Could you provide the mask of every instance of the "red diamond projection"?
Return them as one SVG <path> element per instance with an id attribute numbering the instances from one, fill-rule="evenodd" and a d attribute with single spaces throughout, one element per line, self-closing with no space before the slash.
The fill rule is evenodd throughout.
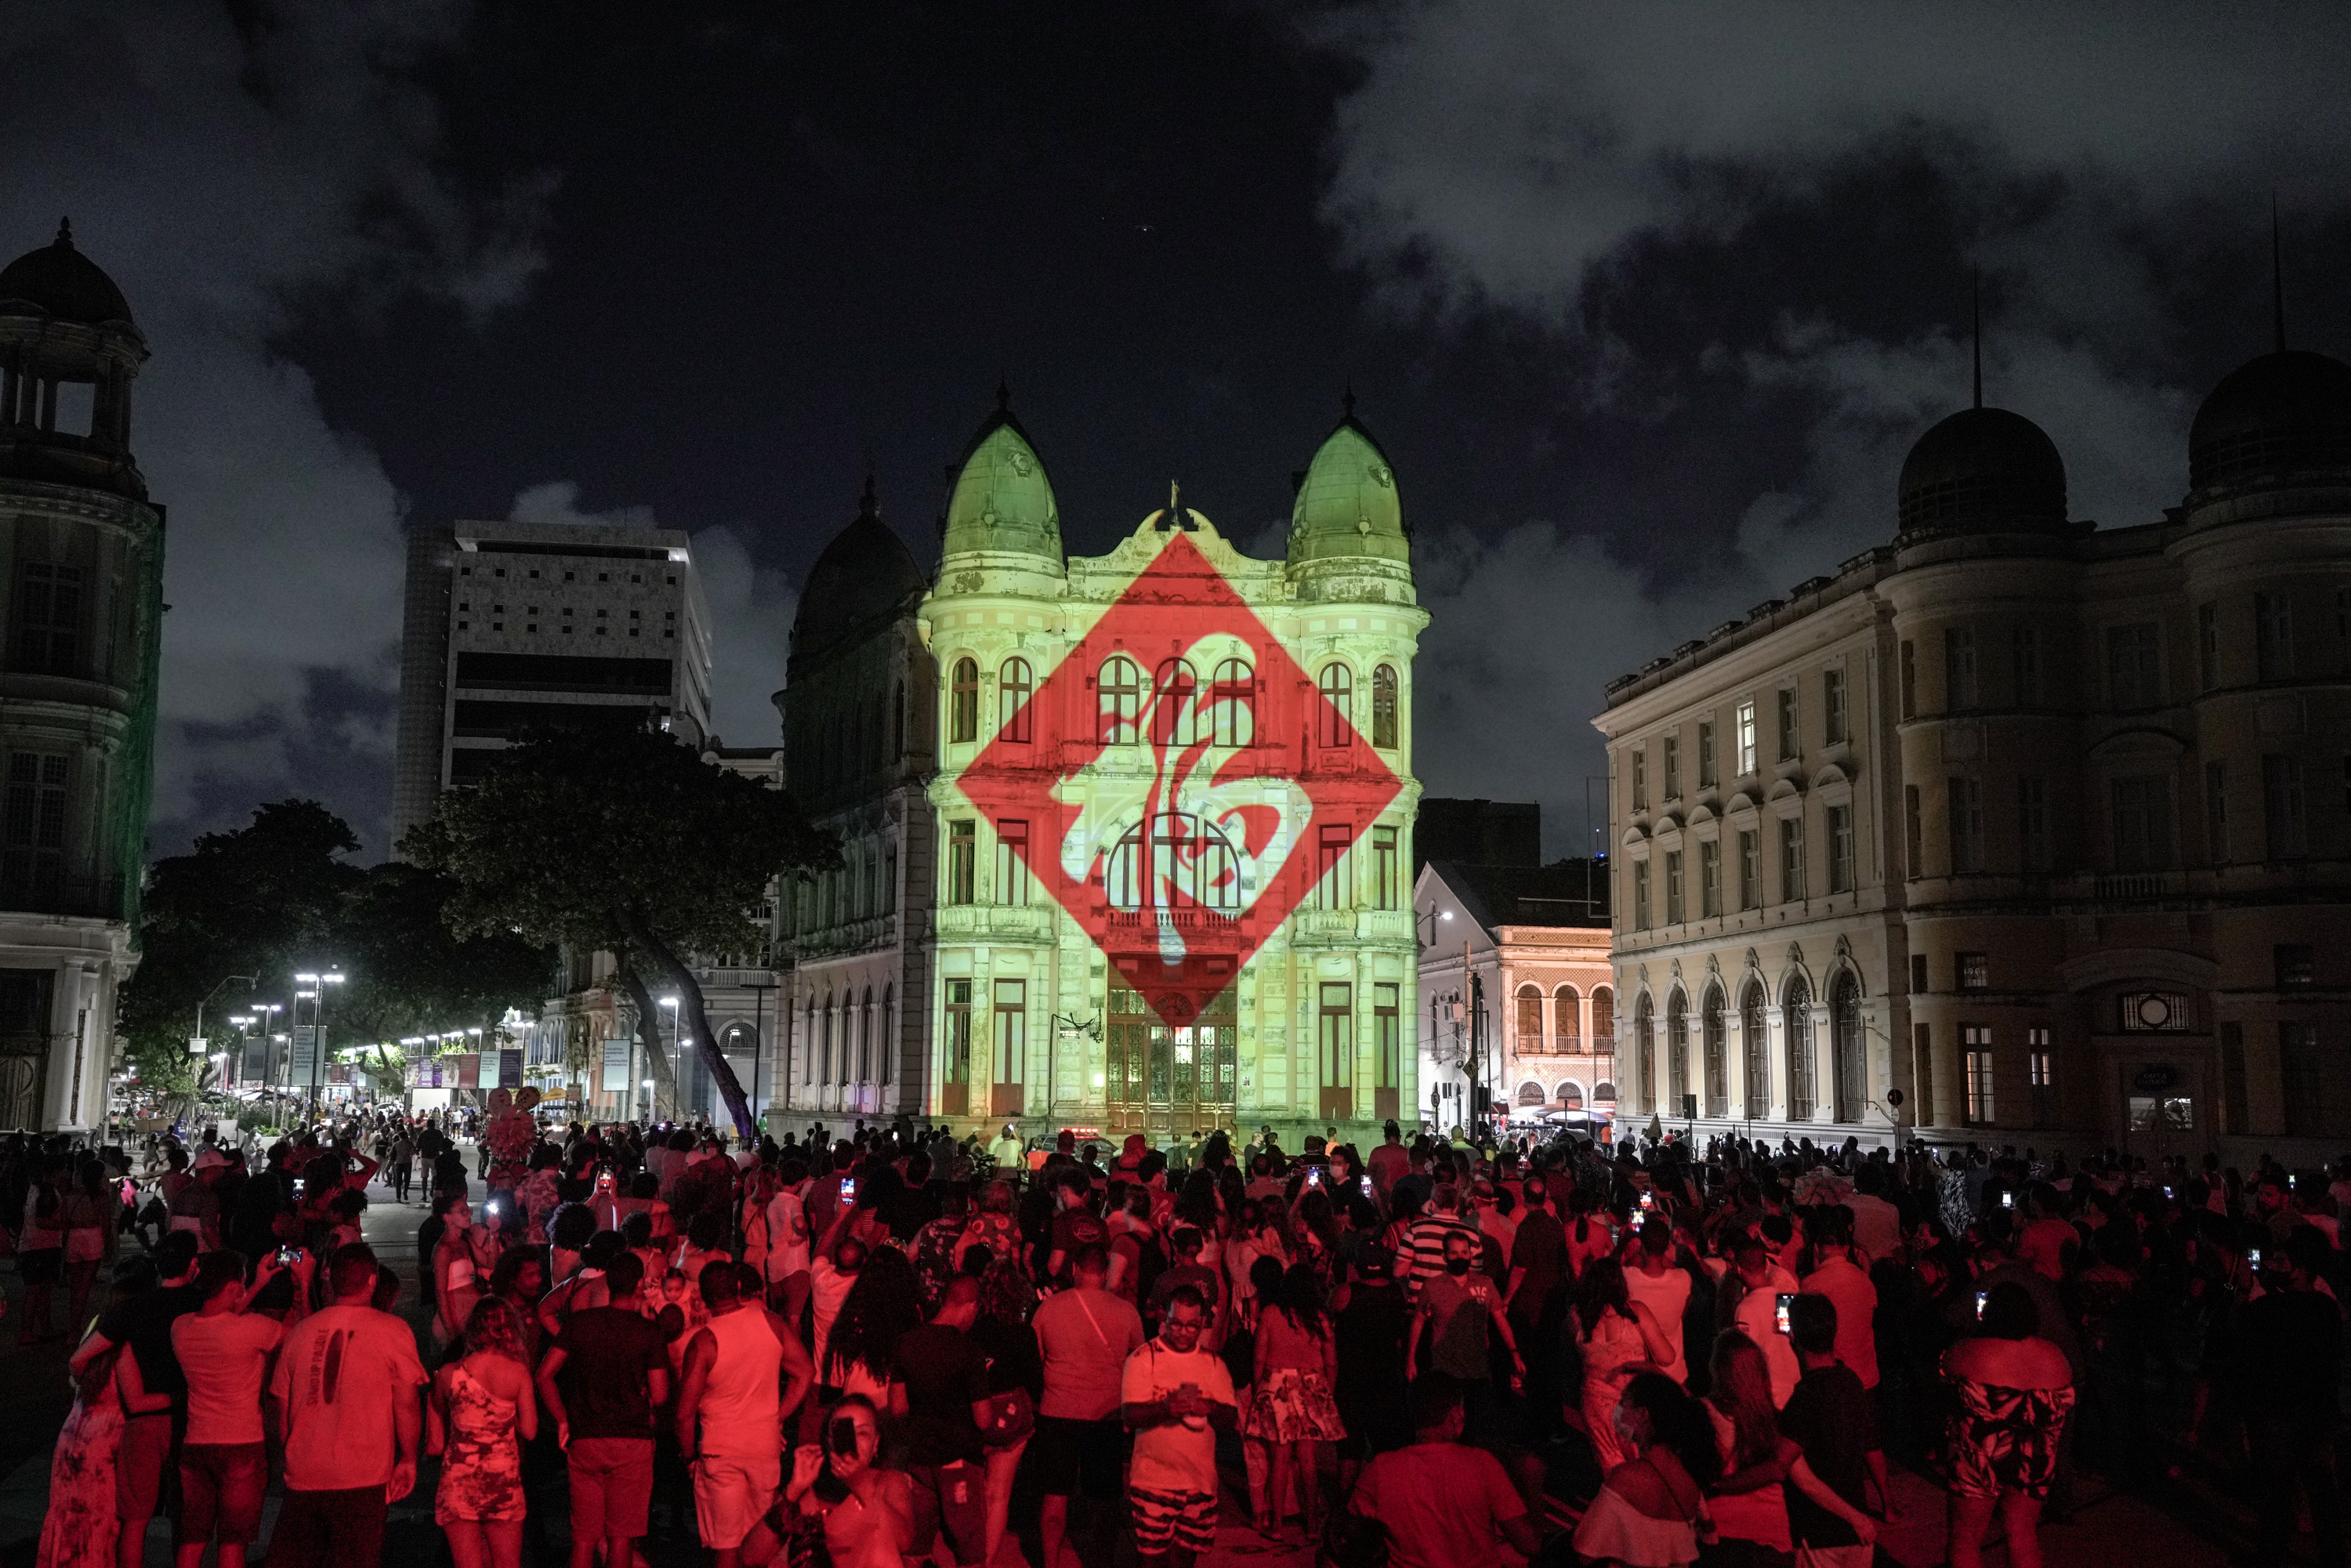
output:
<path id="1" fill-rule="evenodd" d="M 1237 977 L 1240 966 L 1310 899 L 1322 873 L 1399 792 L 1402 783 L 1185 532 L 1171 532 L 1159 552 L 1032 695 L 1021 721 L 1004 724 L 956 784 L 1001 837 L 1171 1028 L 1185 1026 Z M 1369 685 L 1368 672 L 1348 671 L 1350 688 Z M 1034 832 L 1003 831 L 1009 821 Z"/>

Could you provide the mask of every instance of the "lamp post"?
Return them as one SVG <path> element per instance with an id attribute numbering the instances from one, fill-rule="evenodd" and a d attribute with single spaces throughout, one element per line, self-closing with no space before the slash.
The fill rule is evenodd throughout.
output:
<path id="1" fill-rule="evenodd" d="M 295 992 L 296 1002 L 308 998 L 313 1004 L 313 1016 L 310 1060 L 310 1078 L 308 1099 L 310 1111 L 314 1115 L 319 1106 L 323 1061 L 327 1045 L 323 1019 L 327 988 L 345 983 L 347 977 L 337 968 L 325 971 L 298 973 L 293 977 L 298 986 L 310 986 L 313 989 Z M 298 1035 L 298 1010 L 292 1021 Z"/>

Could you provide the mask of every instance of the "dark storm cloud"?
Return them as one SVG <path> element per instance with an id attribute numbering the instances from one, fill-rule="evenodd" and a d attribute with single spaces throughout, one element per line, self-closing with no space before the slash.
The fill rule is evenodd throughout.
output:
<path id="1" fill-rule="evenodd" d="M 1431 790 L 1541 797 L 1553 852 L 1568 848 L 1582 820 L 1582 776 L 1604 766 L 1586 725 L 1607 679 L 1891 534 L 1893 477 L 1911 440 L 1965 395 L 1964 267 L 1980 267 L 1993 315 L 1986 364 L 1993 398 L 2042 422 L 2067 456 L 2074 514 L 2110 525 L 2152 521 L 2183 489 L 2185 423 L 2213 372 L 2259 348 L 2252 268 L 2267 191 L 2278 187 L 2295 229 L 2339 236 L 2351 106 L 2338 88 L 2351 48 L 2351 13 L 2322 7 L 1668 5 L 1635 7 L 1491 0 L 1393 10 L 1324 35 L 1365 72 L 1340 106 L 1326 215 L 1393 313 L 1442 334 L 1499 320 L 1552 347 L 1574 392 L 1557 416 L 1562 450 L 1534 461 L 1567 467 L 1610 418 L 1631 422 L 1665 462 L 1680 443 L 1710 449 L 1693 466 L 1728 473 L 1734 507 L 1696 516 L 1652 486 L 1534 505 L 1422 544 L 1425 598 L 1435 616 L 1419 669 L 1421 771 Z M 1541 738 L 1497 759 L 1490 737 L 1527 732 L 1535 713 Z"/>
<path id="2" fill-rule="evenodd" d="M 308 374 L 274 345 L 324 298 L 349 310 L 422 293 L 478 319 L 518 298 L 543 261 L 531 241 L 546 186 L 528 182 L 468 193 L 438 171 L 436 108 L 415 72 L 455 37 L 465 7 L 425 2 L 241 7 L 167 1 L 47 0 L 12 8 L 0 33 L 0 141 L 11 176 L 0 196 L 0 241 L 19 251 L 47 241 L 61 213 L 70 213 L 78 242 L 122 287 L 152 350 L 134 402 L 133 444 L 154 497 L 170 507 L 156 846 L 173 853 L 192 820 L 221 821 L 287 789 L 322 790 L 364 821 L 389 764 L 390 698 L 395 685 L 402 498 L 367 444 L 322 416 Z"/>

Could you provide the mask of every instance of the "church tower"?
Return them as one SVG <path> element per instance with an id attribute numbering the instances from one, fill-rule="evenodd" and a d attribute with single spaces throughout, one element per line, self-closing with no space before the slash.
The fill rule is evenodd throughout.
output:
<path id="1" fill-rule="evenodd" d="M 131 385 L 149 350 L 120 288 L 78 250 L 62 223 L 55 240 L 0 268 L 0 577 L 7 585 L 0 608 L 0 1126 L 79 1129 L 98 1125 L 106 1109 L 118 989 L 137 962 L 134 938 L 152 779 L 162 602 L 164 508 L 151 502 L 130 446 Z"/>

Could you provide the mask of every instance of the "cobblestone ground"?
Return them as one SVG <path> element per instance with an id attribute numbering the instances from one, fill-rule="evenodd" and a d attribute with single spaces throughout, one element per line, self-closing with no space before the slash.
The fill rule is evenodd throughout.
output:
<path id="1" fill-rule="evenodd" d="M 2054 1568 L 2220 1568 L 2243 1555 L 2251 1543 L 2251 1513 L 2203 1465 L 2183 1459 L 2158 1483 L 2134 1494 L 2085 1481 L 2070 1521 L 2043 1527 L 2044 1560 Z M 10 1313 L 0 1326 L 0 1568 L 29 1568 L 46 1500 L 50 1448 L 69 1407 L 65 1341 L 26 1347 L 16 1344 L 20 1297 L 12 1263 L 0 1262 Z M 1892 1481 L 1902 1516 L 1882 1537 L 1883 1554 L 1906 1568 L 1931 1568 L 1944 1562 L 1944 1496 L 1929 1478 L 1897 1467 Z M 1269 1543 L 1245 1525 L 1249 1509 L 1236 1472 L 1228 1476 L 1222 1524 L 1208 1568 L 1311 1568 L 1312 1557 L 1293 1529 L 1285 1543 Z M 371 1245 L 403 1279 L 401 1309 L 417 1322 L 415 1229 L 424 1215 L 421 1202 L 399 1203 L 379 1184 L 361 1225 Z M 443 1568 L 449 1559 L 430 1516 L 434 1469 L 429 1459 L 416 1492 L 392 1511 L 386 1545 L 386 1568 Z M 532 1568 L 561 1568 L 569 1538 L 559 1456 L 554 1456 L 532 1486 L 532 1525 L 526 1550 Z M 655 1499 L 655 1536 L 645 1544 L 653 1568 L 698 1568 L 708 1560 L 693 1538 L 691 1499 L 674 1485 Z M 1024 1568 L 1039 1560 L 1036 1537 L 1015 1532 L 990 1568 Z M 159 1521 L 148 1535 L 150 1568 L 170 1568 L 172 1554 L 168 1528 Z M 1015 1495 L 1014 1520 L 1035 1517 L 1034 1499 Z M 1567 1506 L 1553 1499 L 1548 1511 L 1562 1526 L 1573 1519 Z M 2307 1534 L 2291 1548 L 2296 1560 L 2313 1561 Z M 277 1511 L 274 1495 L 264 1521 L 263 1552 Z M 2008 1557 L 1995 1540 L 1985 1560 L 1999 1568 Z M 1134 1559 L 1123 1543 L 1117 1556 L 1123 1568 Z"/>

